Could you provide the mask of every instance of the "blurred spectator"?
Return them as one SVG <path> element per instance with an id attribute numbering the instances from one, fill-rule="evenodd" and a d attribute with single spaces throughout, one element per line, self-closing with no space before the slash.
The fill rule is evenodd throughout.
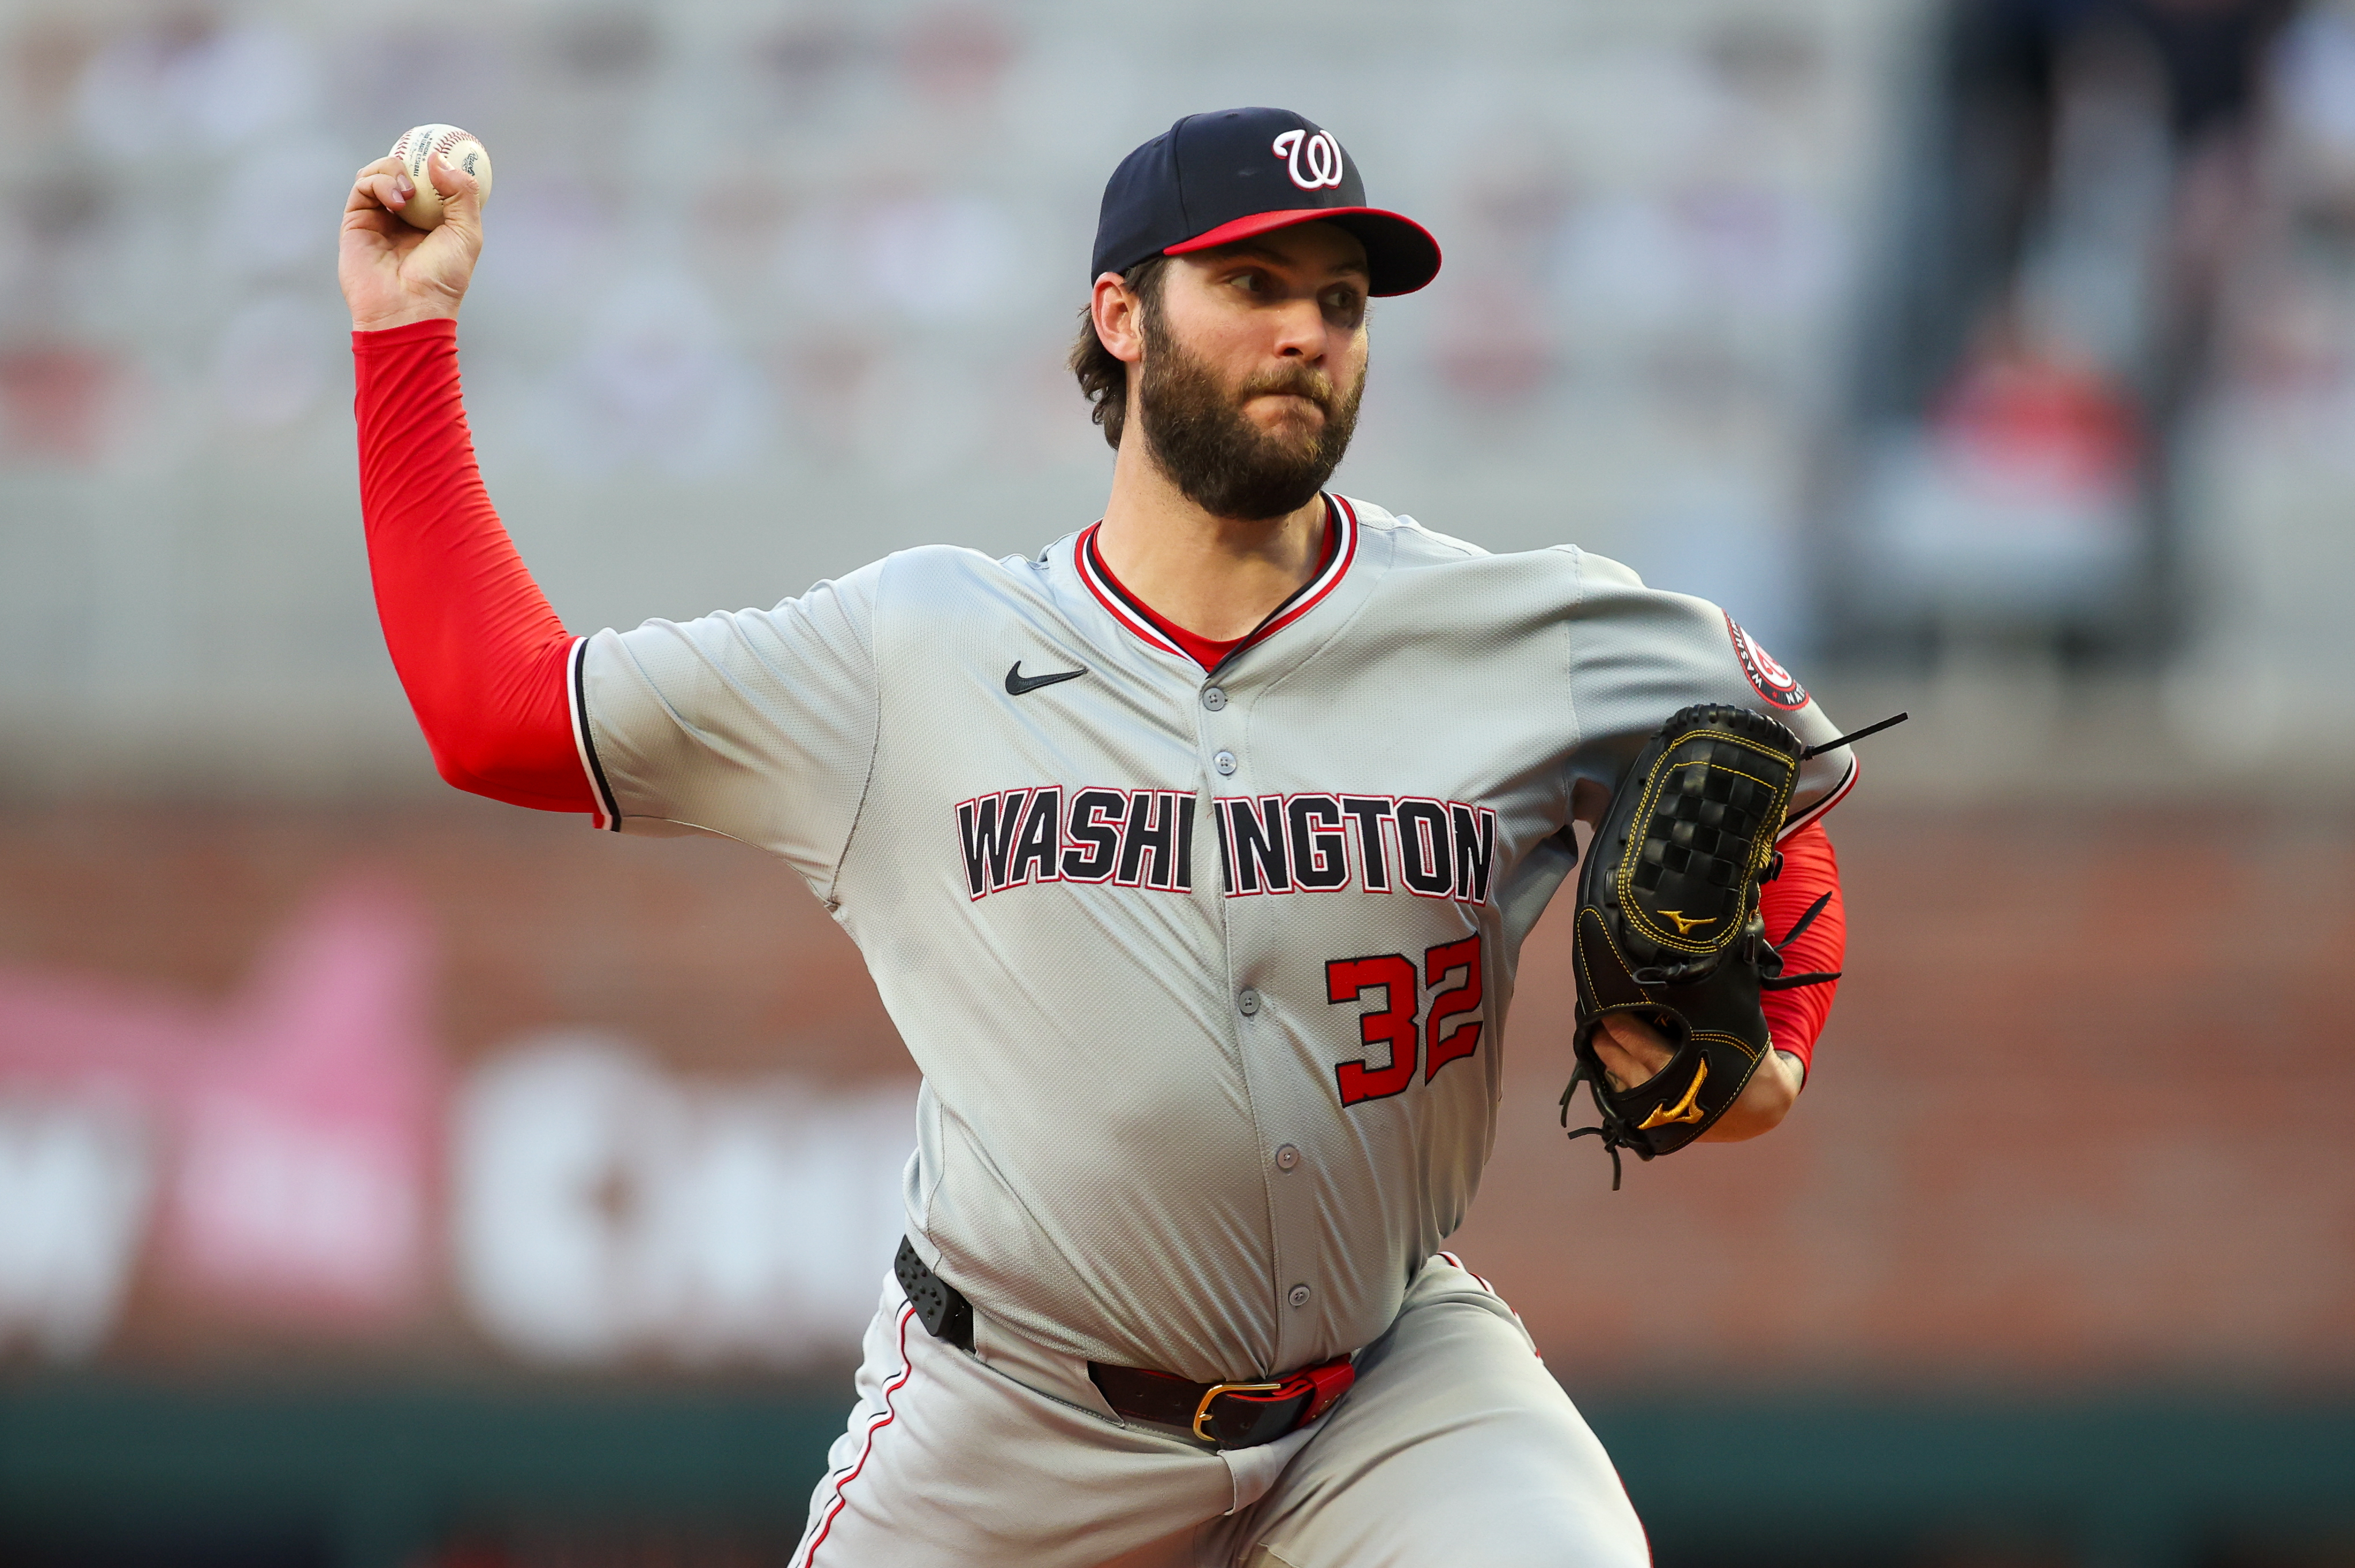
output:
<path id="1" fill-rule="evenodd" d="M 215 154 L 296 120 L 312 105 L 316 85 L 308 56 L 295 38 L 282 29 L 262 25 L 231 25 L 202 6 L 163 11 L 149 27 L 123 35 L 94 58 L 79 84 L 76 105 L 80 128 L 94 146 L 123 157 Z"/>
<path id="2" fill-rule="evenodd" d="M 2199 506 L 2187 514 L 2186 554 L 2203 592 L 2190 605 L 2187 647 L 2169 683 L 2181 735 L 2211 755 L 2273 746 L 2309 759 L 2308 767 L 2342 776 L 2355 741 L 2337 741 L 2355 704 L 2343 677 L 2345 657 L 2338 635 L 2345 583 L 2355 577 L 2355 536 L 2345 521 L 2355 504 L 2355 7 L 2339 0 L 2309 8 L 2280 37 L 2252 208 L 2235 209 L 2220 277 L 2215 378 L 2195 412 L 2190 454 Z M 2227 703 L 2237 717 L 2230 742 L 2212 735 L 2205 719 Z"/>
<path id="3" fill-rule="evenodd" d="M 126 389 L 127 373 L 114 356 L 95 347 L 58 344 L 36 344 L 0 352 L 0 450 L 22 458 L 86 464 L 99 458 L 107 444 L 113 419 Z"/>
<path id="4" fill-rule="evenodd" d="M 1934 127 L 1909 168 L 1890 319 L 1868 337 L 1863 400 L 1869 450 L 1859 503 L 1866 549 L 1837 592 L 1849 633 L 1966 635 L 1990 612 L 2016 631 L 2025 618 L 2064 652 L 2147 649 L 2180 627 L 2181 483 L 2177 461 L 2184 416 L 2208 373 L 2222 261 L 2242 237 L 2254 188 L 2253 150 L 2267 51 L 2297 0 L 1957 0 L 1941 40 Z M 1980 485 L 1943 469 L 1918 432 L 1950 455 L 1964 425 L 2024 396 L 2081 433 L 2097 406 L 2107 463 L 2127 466 L 2126 497 L 2020 508 L 2021 496 L 2051 480 L 2050 442 L 1977 443 Z M 2036 586 L 2047 562 L 2075 562 L 2066 587 Z M 2027 597 L 1998 612 L 1988 583 L 2017 583 Z M 2135 425 L 2148 435 L 2137 453 L 2117 443 Z"/>
<path id="5" fill-rule="evenodd" d="M 975 5 L 948 5 L 918 15 L 910 26 L 902 48 L 901 61 L 916 97 L 926 100 L 946 100 L 959 107 L 975 103 L 994 93 L 1017 50 L 1001 17 L 991 10 Z"/>
<path id="6" fill-rule="evenodd" d="M 1885 556 L 1881 588 L 1937 605 L 1944 615 L 1981 630 L 2034 628 L 2100 613 L 2134 566 L 2138 538 L 2136 499 L 2142 445 L 2135 411 L 2110 376 L 2062 337 L 2042 338 L 2010 312 L 1993 315 L 1913 434 L 1887 438 L 1874 475 Z"/>
<path id="7" fill-rule="evenodd" d="M 577 80 L 588 83 L 626 84 L 641 80 L 658 65 L 662 52 L 662 34 L 650 16 L 623 8 L 594 8 L 557 16 L 549 37 L 549 54 L 553 62 Z"/>

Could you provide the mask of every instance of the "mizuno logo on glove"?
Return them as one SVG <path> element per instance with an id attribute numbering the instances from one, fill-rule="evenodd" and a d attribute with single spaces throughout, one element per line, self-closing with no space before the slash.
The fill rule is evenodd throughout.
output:
<path id="1" fill-rule="evenodd" d="M 1638 1130 L 1647 1130 L 1656 1126 L 1700 1121 L 1706 1113 L 1697 1103 L 1699 1093 L 1709 1073 L 1709 1063 L 1704 1060 L 1698 1064 L 1697 1071 L 1683 1097 L 1672 1106 L 1656 1107 L 1638 1126 Z"/>

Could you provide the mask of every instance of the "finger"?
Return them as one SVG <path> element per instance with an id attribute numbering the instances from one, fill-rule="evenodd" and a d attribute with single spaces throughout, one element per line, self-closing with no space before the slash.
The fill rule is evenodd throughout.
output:
<path id="1" fill-rule="evenodd" d="M 1613 1013 L 1604 1016 L 1601 1023 L 1616 1045 L 1631 1057 L 1646 1063 L 1654 1070 L 1665 1065 L 1674 1053 L 1673 1048 L 1666 1038 L 1650 1025 L 1629 1014 Z"/>
<path id="2" fill-rule="evenodd" d="M 479 178 L 437 153 L 430 155 L 425 173 L 443 199 L 443 226 L 455 229 L 470 245 L 479 247 L 481 232 L 481 201 Z"/>
<path id="3" fill-rule="evenodd" d="M 401 176 L 404 167 L 402 160 L 389 155 L 360 167 L 355 174 L 355 192 L 365 187 L 369 187 L 377 176 Z M 362 205 L 356 197 L 347 206 Z"/>
<path id="4" fill-rule="evenodd" d="M 1652 1070 L 1625 1051 L 1606 1033 L 1598 1030 L 1592 1040 L 1592 1049 L 1603 1065 L 1611 1088 L 1620 1092 L 1639 1085 L 1652 1077 Z"/>
<path id="5" fill-rule="evenodd" d="M 463 196 L 473 196 L 476 190 L 475 177 L 446 159 L 438 150 L 428 156 L 425 173 L 436 190 L 448 201 Z"/>
<path id="6" fill-rule="evenodd" d="M 397 243 L 402 230 L 408 227 L 400 218 L 379 207 L 369 205 L 346 209 L 340 226 L 340 232 L 364 232 L 375 235 L 385 241 Z"/>
<path id="7" fill-rule="evenodd" d="M 1649 1081 L 1670 1061 L 1675 1052 L 1654 1029 L 1635 1018 L 1612 1013 L 1602 1019 L 1592 1040 L 1593 1049 L 1619 1090 L 1630 1089 Z"/>
<path id="8" fill-rule="evenodd" d="M 384 160 L 391 165 L 391 168 L 364 170 L 357 179 L 347 200 L 346 212 L 377 207 L 396 213 L 407 206 L 415 190 L 415 186 L 395 160 Z"/>

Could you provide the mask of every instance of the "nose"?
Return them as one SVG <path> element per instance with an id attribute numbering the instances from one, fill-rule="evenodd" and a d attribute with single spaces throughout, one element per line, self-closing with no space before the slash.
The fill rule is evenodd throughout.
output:
<path id="1" fill-rule="evenodd" d="M 1326 326 L 1322 309 L 1315 299 L 1293 300 L 1275 312 L 1277 334 L 1274 348 L 1277 356 L 1313 364 L 1323 359 L 1326 350 Z"/>

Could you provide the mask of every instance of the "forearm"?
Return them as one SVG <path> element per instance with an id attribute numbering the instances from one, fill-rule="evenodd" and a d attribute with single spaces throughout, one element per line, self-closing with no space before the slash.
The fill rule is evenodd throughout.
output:
<path id="1" fill-rule="evenodd" d="M 362 507 L 378 609 L 392 660 L 442 777 L 458 788 L 538 809 L 588 812 L 596 808 L 573 734 L 568 667 L 573 641 L 517 554 L 482 485 L 461 400 L 453 322 L 444 318 L 353 335 Z"/>
<path id="2" fill-rule="evenodd" d="M 1764 993 L 1761 1002 L 1776 1047 L 1796 1056 L 1802 1078 L 1811 1067 L 1813 1050 L 1831 1010 L 1845 959 L 1845 909 L 1836 853 L 1820 819 L 1791 834 L 1778 845 L 1785 860 L 1782 875 L 1761 888 L 1760 905 L 1767 939 L 1783 954 L 1783 979 L 1822 975 L 1832 978 Z M 1813 920 L 1806 916 L 1821 901 Z"/>
<path id="3" fill-rule="evenodd" d="M 1761 889 L 1761 911 L 1767 936 L 1784 954 L 1783 976 L 1837 976 L 1845 958 L 1845 918 L 1836 856 L 1820 821 L 1808 824 L 1782 843 L 1785 863 L 1782 875 Z M 1775 1047 L 1755 1070 L 1742 1094 L 1703 1136 L 1701 1141 L 1732 1142 L 1754 1137 L 1777 1126 L 1794 1105 L 1806 1080 L 1814 1047 L 1830 1009 L 1838 981 L 1834 978 L 1764 993 L 1760 1001 Z"/>
<path id="4" fill-rule="evenodd" d="M 1796 1054 L 1776 1048 L 1760 1063 L 1741 1095 L 1696 1142 L 1741 1142 L 1774 1129 L 1796 1104 L 1806 1072 Z"/>

